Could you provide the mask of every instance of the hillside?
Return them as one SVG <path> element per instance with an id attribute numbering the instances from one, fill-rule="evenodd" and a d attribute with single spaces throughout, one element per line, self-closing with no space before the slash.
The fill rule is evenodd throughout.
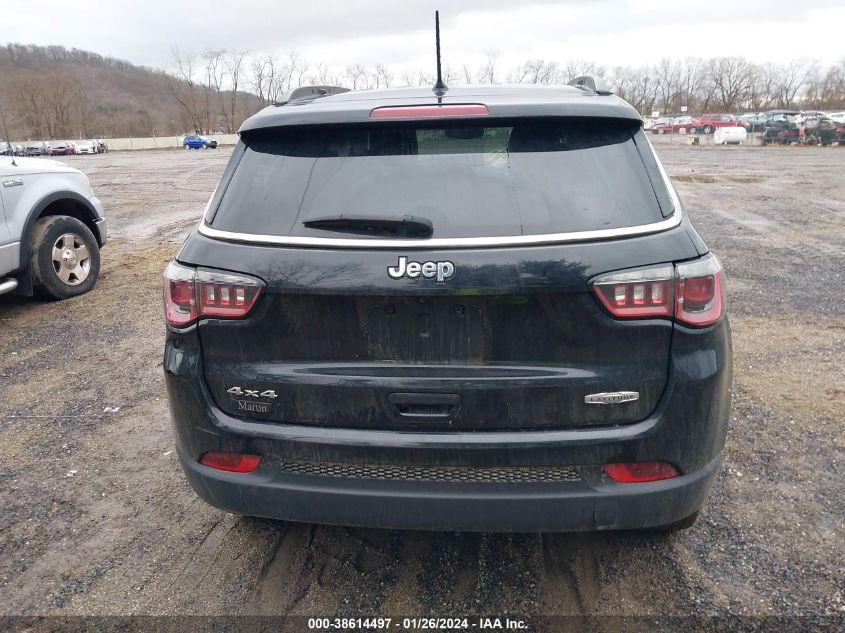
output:
<path id="1" fill-rule="evenodd" d="M 17 140 L 30 139 L 172 135 L 189 131 L 226 132 L 259 108 L 258 98 L 242 91 L 237 94 L 235 112 L 227 114 L 223 111 L 230 107 L 232 92 L 211 94 L 196 86 L 189 88 L 185 83 L 166 73 L 86 51 L 55 46 L 44 47 L 31 45 L 9 44 L 0 47 L 0 102 L 11 137 Z M 203 115 L 198 122 L 196 112 L 190 113 L 177 101 L 177 95 L 185 102 L 186 91 L 194 90 L 192 101 L 198 103 Z M 0 129 L 0 138 L 6 135 Z"/>

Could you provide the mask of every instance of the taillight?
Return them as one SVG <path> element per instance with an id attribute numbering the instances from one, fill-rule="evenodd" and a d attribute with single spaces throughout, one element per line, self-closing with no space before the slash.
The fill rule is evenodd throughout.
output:
<path id="1" fill-rule="evenodd" d="M 255 471 L 258 467 L 262 459 L 261 456 L 222 451 L 210 451 L 203 454 L 199 463 L 209 467 L 230 472 L 247 473 Z"/>
<path id="2" fill-rule="evenodd" d="M 602 303 L 614 316 L 628 318 L 667 317 L 672 315 L 673 305 L 674 269 L 670 264 L 655 268 L 622 272 L 606 275 L 593 282 L 593 289 Z"/>
<path id="3" fill-rule="evenodd" d="M 164 275 L 164 301 L 166 321 L 174 327 L 184 327 L 203 317 L 228 318 L 244 318 L 255 304 L 261 293 L 264 286 L 263 282 L 255 278 L 239 274 L 224 273 L 202 269 L 194 269 L 171 262 L 166 269 Z"/>
<path id="4" fill-rule="evenodd" d="M 180 327 L 186 326 L 196 320 L 197 313 L 194 289 L 195 269 L 182 266 L 172 261 L 167 267 L 164 273 L 164 304 L 166 321 L 173 326 Z"/>
<path id="5" fill-rule="evenodd" d="M 723 317 L 725 309 L 725 285 L 721 265 L 715 256 L 710 255 L 698 261 L 676 265 L 677 275 L 675 285 L 675 320 L 688 325 L 702 327 L 711 325 L 717 322 Z"/>
<path id="6" fill-rule="evenodd" d="M 607 475 L 614 481 L 620 483 L 638 483 L 662 480 L 676 477 L 680 475 L 678 471 L 671 463 L 660 461 L 647 461 L 643 462 L 605 464 L 604 469 Z"/>
<path id="7" fill-rule="evenodd" d="M 486 115 L 490 112 L 484 104 L 448 104 L 446 105 L 391 106 L 378 107 L 371 110 L 370 117 L 374 119 L 397 118 L 420 118 L 473 116 Z"/>
<path id="8" fill-rule="evenodd" d="M 672 265 L 666 264 L 651 268 L 617 272 L 601 276 L 592 282 L 593 291 L 602 304 L 615 318 L 672 318 L 683 324 L 696 327 L 705 327 L 718 322 L 725 314 L 725 284 L 721 266 L 717 258 L 711 254 L 695 262 Z"/>

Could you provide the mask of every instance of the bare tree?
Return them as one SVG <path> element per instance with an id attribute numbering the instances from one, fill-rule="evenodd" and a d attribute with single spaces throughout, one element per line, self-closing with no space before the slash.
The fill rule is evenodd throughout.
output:
<path id="1" fill-rule="evenodd" d="M 517 67 L 511 75 L 511 81 L 518 83 L 545 84 L 556 83 L 559 79 L 558 66 L 557 62 L 549 61 L 542 59 L 528 60 L 521 65 Z"/>
<path id="2" fill-rule="evenodd" d="M 194 131 L 198 133 L 202 133 L 202 112 L 197 103 L 197 87 L 195 75 L 195 61 L 193 55 L 184 53 L 174 46 L 171 55 L 175 65 L 176 77 L 168 75 L 168 88 L 174 98 L 186 114 Z"/>
<path id="3" fill-rule="evenodd" d="M 497 82 L 497 75 L 498 53 L 488 52 L 486 55 L 486 61 L 479 69 L 477 76 L 479 83 L 493 84 Z"/>
<path id="4" fill-rule="evenodd" d="M 205 66 L 205 82 L 203 88 L 205 99 L 205 129 L 209 132 L 218 125 L 212 123 L 212 108 L 222 113 L 226 111 L 222 85 L 225 71 L 224 62 L 225 50 L 220 49 L 216 50 L 208 50 L 201 55 Z"/>
<path id="5" fill-rule="evenodd" d="M 403 86 L 408 87 L 416 85 L 417 72 L 412 69 L 406 69 L 402 71 L 401 79 Z"/>
<path id="6" fill-rule="evenodd" d="M 250 58 L 249 65 L 251 77 L 250 86 L 255 94 L 256 94 L 263 105 L 270 101 L 269 95 L 273 81 L 273 76 L 272 72 L 274 66 L 271 55 L 265 56 L 259 55 L 254 57 Z"/>
<path id="7" fill-rule="evenodd" d="M 469 84 L 473 84 L 473 74 L 471 69 L 465 63 L 461 68 L 461 75 L 462 73 L 464 83 Z"/>
<path id="8" fill-rule="evenodd" d="M 780 107 L 788 108 L 792 107 L 799 92 L 816 69 L 817 63 L 805 59 L 796 59 L 785 65 L 779 67 L 773 87 L 776 96 L 777 102 Z"/>
<path id="9" fill-rule="evenodd" d="M 346 75 L 351 83 L 351 88 L 354 90 L 368 88 L 367 72 L 366 68 L 361 64 L 355 64 L 346 67 Z"/>
<path id="10" fill-rule="evenodd" d="M 722 57 L 712 59 L 709 64 L 714 96 L 719 101 L 720 105 L 725 111 L 732 112 L 738 108 L 741 102 L 747 98 L 754 78 L 754 68 L 746 59 L 738 57 Z"/>
<path id="11" fill-rule="evenodd" d="M 233 51 L 224 58 L 224 65 L 229 81 L 229 88 L 230 92 L 227 128 L 228 133 L 234 133 L 236 129 L 236 113 L 241 76 L 241 71 L 247 51 Z"/>
<path id="12" fill-rule="evenodd" d="M 394 76 L 392 72 L 388 70 L 384 64 L 380 63 L 376 65 L 374 76 L 375 88 L 389 88 Z"/>

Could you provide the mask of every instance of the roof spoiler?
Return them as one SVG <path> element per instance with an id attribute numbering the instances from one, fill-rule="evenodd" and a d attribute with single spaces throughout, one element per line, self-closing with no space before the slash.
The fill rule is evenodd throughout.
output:
<path id="1" fill-rule="evenodd" d="M 284 95 L 278 100 L 274 102 L 273 106 L 282 106 L 299 102 L 309 102 L 320 98 L 351 91 L 347 88 L 337 86 L 317 85 L 311 86 L 301 86 L 292 90 Z"/>
<path id="2" fill-rule="evenodd" d="M 605 80 L 600 77 L 596 77 L 588 75 L 579 76 L 569 81 L 567 85 L 575 87 L 587 92 L 591 92 L 603 96 L 611 95 L 614 93 L 610 89 Z"/>

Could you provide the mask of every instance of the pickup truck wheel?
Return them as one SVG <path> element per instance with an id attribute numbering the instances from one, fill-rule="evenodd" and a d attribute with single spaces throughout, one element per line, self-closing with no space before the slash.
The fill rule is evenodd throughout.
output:
<path id="1" fill-rule="evenodd" d="M 31 266 L 33 285 L 37 294 L 45 299 L 58 300 L 80 295 L 90 291 L 96 283 L 100 268 L 100 256 L 98 244 L 89 228 L 79 220 L 68 216 L 47 216 L 37 221 L 30 240 L 31 248 Z"/>

